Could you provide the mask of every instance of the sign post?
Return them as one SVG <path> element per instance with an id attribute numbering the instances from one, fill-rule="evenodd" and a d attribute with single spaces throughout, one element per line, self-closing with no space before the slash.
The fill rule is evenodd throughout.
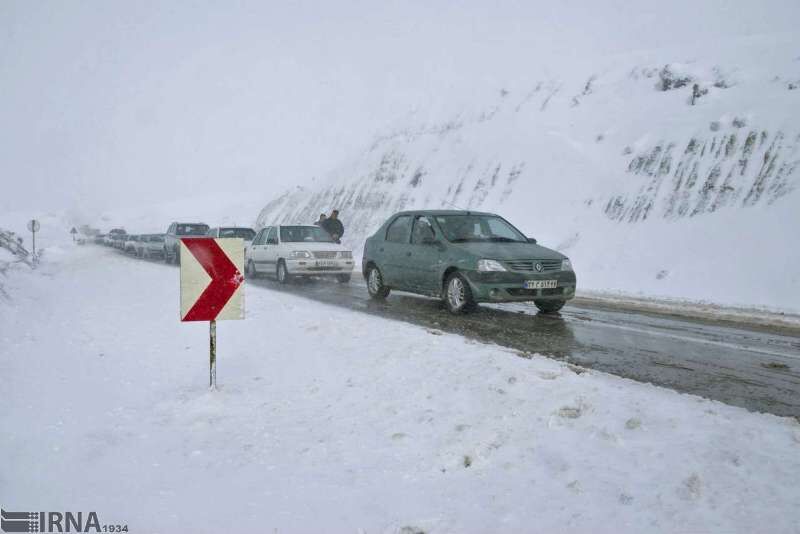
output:
<path id="1" fill-rule="evenodd" d="M 36 232 L 40 229 L 40 223 L 35 219 L 33 219 L 28 222 L 27 227 L 32 233 L 32 255 L 35 260 L 36 256 L 35 237 Z"/>
<path id="2" fill-rule="evenodd" d="M 71 231 L 70 232 L 72 236 L 73 242 L 76 240 L 76 237 L 75 237 L 78 232 L 75 227 L 72 227 Z"/>
<path id="3" fill-rule="evenodd" d="M 210 364 L 209 387 L 212 389 L 216 389 L 216 320 L 210 320 Z"/>
<path id="4" fill-rule="evenodd" d="M 180 244 L 180 316 L 182 322 L 197 321 L 210 321 L 209 385 L 212 390 L 216 388 L 216 320 L 238 320 L 244 318 L 244 293 L 242 285 L 244 280 L 244 244 L 242 238 L 182 238 Z"/>

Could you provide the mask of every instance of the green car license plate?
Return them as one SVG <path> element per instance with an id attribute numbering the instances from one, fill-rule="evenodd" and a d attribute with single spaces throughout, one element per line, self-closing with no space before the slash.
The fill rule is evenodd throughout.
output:
<path id="1" fill-rule="evenodd" d="M 529 280 L 524 282 L 524 288 L 529 289 L 545 289 L 556 288 L 558 281 L 556 280 Z"/>

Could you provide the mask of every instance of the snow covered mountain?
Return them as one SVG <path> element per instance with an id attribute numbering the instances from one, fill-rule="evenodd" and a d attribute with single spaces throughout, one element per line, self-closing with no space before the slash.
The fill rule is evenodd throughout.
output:
<path id="1" fill-rule="evenodd" d="M 391 214 L 402 209 L 458 207 L 500 213 L 529 235 L 570 255 L 579 274 L 579 285 L 586 289 L 795 310 L 800 309 L 800 281 L 797 268 L 800 252 L 795 233 L 800 219 L 800 39 L 785 35 L 742 38 L 707 46 L 640 51 L 598 59 L 591 70 L 575 69 L 549 75 L 518 89 L 500 88 L 491 100 L 445 112 L 416 110 L 373 140 L 362 152 L 310 186 L 291 189 L 269 202 L 258 215 L 257 227 L 277 223 L 310 223 L 322 213 L 338 207 L 346 225 L 345 241 L 355 249 Z"/>

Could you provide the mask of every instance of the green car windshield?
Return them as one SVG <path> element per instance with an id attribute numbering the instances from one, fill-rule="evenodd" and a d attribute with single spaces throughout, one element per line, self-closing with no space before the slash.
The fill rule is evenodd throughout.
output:
<path id="1" fill-rule="evenodd" d="M 326 231 L 319 227 L 315 226 L 281 226 L 280 233 L 281 242 L 319 242 L 330 243 L 334 242 L 332 238 Z"/>
<path id="2" fill-rule="evenodd" d="M 446 239 L 451 242 L 527 242 L 527 238 L 502 218 L 497 216 L 464 214 L 465 215 L 447 215 L 437 216 L 436 219 Z"/>

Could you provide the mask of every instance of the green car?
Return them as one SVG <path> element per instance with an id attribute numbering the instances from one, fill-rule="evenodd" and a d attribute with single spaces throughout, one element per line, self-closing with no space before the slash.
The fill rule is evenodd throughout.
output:
<path id="1" fill-rule="evenodd" d="M 498 215 L 467 211 L 403 211 L 392 216 L 366 241 L 362 263 L 362 270 L 372 299 L 385 299 L 392 289 L 441 298 L 450 312 L 457 314 L 472 310 L 480 302 L 533 301 L 542 312 L 557 312 L 575 295 L 576 277 L 569 259 L 556 251 L 540 246 Z"/>

